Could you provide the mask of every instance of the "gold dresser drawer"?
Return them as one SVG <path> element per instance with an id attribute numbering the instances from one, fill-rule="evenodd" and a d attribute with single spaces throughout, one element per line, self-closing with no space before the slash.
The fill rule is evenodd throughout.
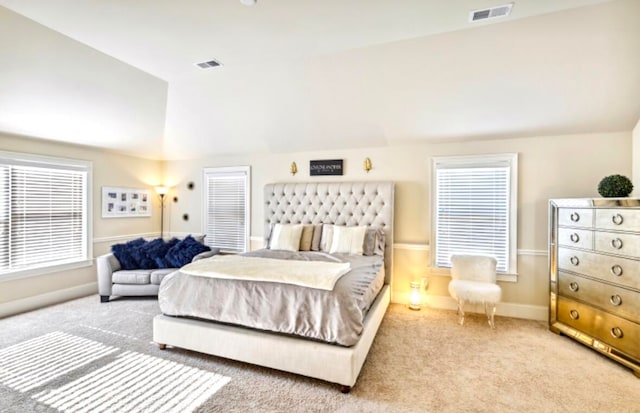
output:
<path id="1" fill-rule="evenodd" d="M 561 226 L 570 226 L 588 228 L 593 228 L 593 210 L 584 208 L 560 208 L 558 212 L 558 224 Z"/>
<path id="2" fill-rule="evenodd" d="M 563 296 L 585 302 L 589 303 L 608 312 L 631 320 L 640 320 L 640 293 L 627 289 L 614 286 L 597 281 L 571 274 L 560 272 L 559 277 L 558 293 Z"/>
<path id="3" fill-rule="evenodd" d="M 601 231 L 595 232 L 595 247 L 596 251 L 622 255 L 632 257 L 636 257 L 640 256 L 640 234 L 617 233 Z"/>
<path id="4" fill-rule="evenodd" d="M 640 325 L 589 306 L 563 297 L 558 297 L 558 303 L 557 320 L 598 340 L 618 349 L 636 359 L 640 359 Z"/>
<path id="5" fill-rule="evenodd" d="M 640 210 L 636 209 L 629 209 L 619 208 L 613 209 L 604 208 L 596 210 L 596 217 L 595 224 L 597 229 L 629 231 L 638 231 L 640 228 Z"/>
<path id="6" fill-rule="evenodd" d="M 593 231 L 589 230 L 585 230 L 572 228 L 560 228 L 558 231 L 558 244 L 568 246 L 579 248 L 588 249 L 593 249 Z"/>
<path id="7" fill-rule="evenodd" d="M 609 282 L 640 290 L 640 261 L 619 257 L 604 255 L 586 251 L 575 250 L 561 247 L 558 250 L 558 268 L 582 274 Z"/>

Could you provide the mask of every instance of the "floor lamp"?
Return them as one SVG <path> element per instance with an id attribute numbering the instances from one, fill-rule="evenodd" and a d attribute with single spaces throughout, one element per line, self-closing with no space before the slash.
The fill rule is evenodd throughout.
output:
<path id="1" fill-rule="evenodd" d="M 158 186 L 154 188 L 156 189 L 155 190 L 160 197 L 161 205 L 161 231 L 160 238 L 163 238 L 163 226 L 164 218 L 163 220 L 164 210 L 164 202 L 165 196 L 168 192 L 168 188 L 164 186 Z"/>

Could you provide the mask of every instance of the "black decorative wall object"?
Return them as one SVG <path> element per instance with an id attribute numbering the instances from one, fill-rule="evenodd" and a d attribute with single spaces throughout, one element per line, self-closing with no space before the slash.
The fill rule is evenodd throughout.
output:
<path id="1" fill-rule="evenodd" d="M 189 190 L 193 190 L 195 186 L 194 182 L 193 181 L 189 181 L 191 182 L 188 182 L 187 187 Z"/>
<path id="2" fill-rule="evenodd" d="M 182 218 L 184 221 L 188 221 L 189 219 L 189 214 L 185 214 L 187 213 L 183 214 Z"/>
<path id="3" fill-rule="evenodd" d="M 176 196 L 173 197 L 173 202 L 176 203 L 178 202 L 178 197 Z"/>
<path id="4" fill-rule="evenodd" d="M 310 160 L 310 176 L 340 175 L 343 175 L 343 159 L 338 159 L 334 160 Z"/>

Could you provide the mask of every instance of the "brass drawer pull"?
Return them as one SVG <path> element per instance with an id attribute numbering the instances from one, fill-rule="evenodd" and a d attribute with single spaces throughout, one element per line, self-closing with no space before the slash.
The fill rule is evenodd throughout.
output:
<path id="1" fill-rule="evenodd" d="M 612 222 L 617 225 L 621 225 L 623 222 L 623 216 L 618 213 L 612 217 Z"/>
<path id="2" fill-rule="evenodd" d="M 571 319 L 576 320 L 580 319 L 579 318 L 579 312 L 577 310 L 573 309 L 569 311 L 569 314 Z"/>
<path id="3" fill-rule="evenodd" d="M 580 238 L 578 234 L 576 233 L 572 233 L 570 236 L 570 240 L 575 243 L 579 242 Z"/>
<path id="4" fill-rule="evenodd" d="M 616 249 L 621 249 L 623 246 L 623 242 L 620 238 L 616 238 L 612 240 L 611 241 L 611 246 Z"/>
<path id="5" fill-rule="evenodd" d="M 574 282 L 570 282 L 569 285 L 570 290 L 574 292 L 577 292 L 579 290 L 579 286 L 578 283 Z"/>
<path id="6" fill-rule="evenodd" d="M 570 216 L 571 221 L 576 222 L 578 222 L 580 219 L 580 215 L 576 212 L 572 212 Z"/>
<path id="7" fill-rule="evenodd" d="M 579 262 L 579 258 L 576 256 L 572 256 L 570 259 L 571 264 L 575 265 L 573 266 L 578 266 L 580 261 Z"/>
<path id="8" fill-rule="evenodd" d="M 623 270 L 621 266 L 617 264 L 616 264 L 611 267 L 611 273 L 616 276 L 620 276 L 623 274 Z"/>
<path id="9" fill-rule="evenodd" d="M 622 303 L 622 299 L 620 295 L 616 294 L 610 297 L 610 303 L 615 306 L 620 306 Z"/>
<path id="10" fill-rule="evenodd" d="M 614 338 L 618 339 L 622 338 L 624 334 L 623 333 L 622 329 L 618 327 L 613 327 L 611 330 L 611 334 Z"/>

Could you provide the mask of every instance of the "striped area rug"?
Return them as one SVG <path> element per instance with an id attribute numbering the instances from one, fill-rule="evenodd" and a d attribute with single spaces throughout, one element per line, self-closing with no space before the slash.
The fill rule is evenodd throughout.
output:
<path id="1" fill-rule="evenodd" d="M 55 332 L 0 350 L 0 383 L 23 393 L 38 389 L 31 398 L 60 412 L 78 413 L 83 412 L 192 412 L 230 381 L 228 377 L 148 355 L 107 346 L 98 342 L 60 332 Z M 116 356 L 113 361 L 94 369 L 88 368 L 87 373 L 57 388 L 48 388 L 46 384 L 107 355 Z"/>

